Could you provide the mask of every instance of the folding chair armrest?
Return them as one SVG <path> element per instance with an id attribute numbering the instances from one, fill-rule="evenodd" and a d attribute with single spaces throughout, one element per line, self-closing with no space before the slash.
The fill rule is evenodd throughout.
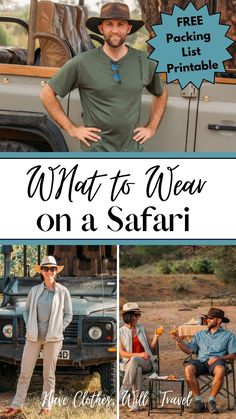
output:
<path id="1" fill-rule="evenodd" d="M 234 376 L 235 374 L 235 366 L 234 361 L 236 360 L 226 360 L 225 363 L 226 368 L 226 372 L 227 374 L 231 374 L 231 372 Z"/>
<path id="2" fill-rule="evenodd" d="M 185 365 L 189 360 L 193 359 L 194 353 L 192 353 L 188 355 L 183 361 L 183 365 Z"/>
<path id="3" fill-rule="evenodd" d="M 225 360 L 226 364 L 230 364 L 233 368 L 235 360 L 227 360 L 226 361 Z"/>

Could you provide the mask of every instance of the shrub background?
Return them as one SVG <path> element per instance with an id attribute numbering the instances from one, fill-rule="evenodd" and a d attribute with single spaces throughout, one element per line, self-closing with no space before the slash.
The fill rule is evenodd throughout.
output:
<path id="1" fill-rule="evenodd" d="M 122 268 L 135 269 L 137 274 L 151 274 L 155 275 L 162 274 L 214 274 L 226 283 L 236 285 L 236 246 L 170 246 L 120 246 L 120 265 Z"/>

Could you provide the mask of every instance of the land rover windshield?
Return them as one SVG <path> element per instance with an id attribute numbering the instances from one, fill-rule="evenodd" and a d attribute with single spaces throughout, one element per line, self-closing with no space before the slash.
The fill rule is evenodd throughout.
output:
<path id="1" fill-rule="evenodd" d="M 67 287 L 72 297 L 73 296 L 102 296 L 107 297 L 116 295 L 116 286 L 117 282 L 115 276 L 107 276 L 103 277 L 100 276 L 96 277 L 89 277 L 73 278 L 75 277 L 67 278 L 60 278 L 56 281 Z M 27 296 L 29 292 L 32 287 L 41 283 L 41 280 L 38 276 L 33 278 L 15 278 L 7 287 L 5 291 L 5 295 L 16 296 Z"/>

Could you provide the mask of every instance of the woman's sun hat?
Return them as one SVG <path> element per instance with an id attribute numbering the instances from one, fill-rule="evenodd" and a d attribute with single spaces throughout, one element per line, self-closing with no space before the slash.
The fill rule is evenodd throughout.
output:
<path id="1" fill-rule="evenodd" d="M 127 302 L 129 303 L 125 303 L 123 306 L 122 314 L 129 312 L 135 312 L 142 313 L 142 312 L 139 307 L 137 303 L 133 302 Z"/>
<path id="2" fill-rule="evenodd" d="M 57 273 L 60 273 L 64 268 L 64 266 L 60 265 L 62 266 L 57 265 L 57 263 L 54 257 L 52 256 L 45 256 L 42 260 L 40 264 L 41 265 L 36 265 L 34 266 L 35 270 L 37 273 L 41 273 L 41 268 L 45 266 L 46 267 L 50 267 L 52 266 L 57 267 Z"/>

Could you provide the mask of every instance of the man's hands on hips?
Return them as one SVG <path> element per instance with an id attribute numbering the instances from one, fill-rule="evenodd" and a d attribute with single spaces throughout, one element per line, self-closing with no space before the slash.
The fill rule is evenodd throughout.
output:
<path id="1" fill-rule="evenodd" d="M 155 131 L 151 130 L 151 128 L 147 127 L 138 127 L 133 131 L 134 133 L 133 140 L 140 143 L 141 144 L 145 143 L 145 142 L 155 134 Z"/>
<path id="2" fill-rule="evenodd" d="M 84 143 L 87 147 L 90 147 L 91 146 L 89 142 L 90 141 L 97 142 L 101 137 L 99 134 L 101 133 L 101 129 L 92 127 L 79 126 L 75 126 L 70 130 L 69 134 L 73 137 L 79 140 Z"/>
<path id="3" fill-rule="evenodd" d="M 151 110 L 150 115 L 148 121 L 144 127 L 138 127 L 132 132 L 134 133 L 133 140 L 142 144 L 152 137 L 153 137 L 158 128 L 162 118 L 163 117 L 167 102 L 167 91 L 165 86 L 162 93 L 160 96 L 152 96 Z"/>
<path id="4" fill-rule="evenodd" d="M 97 142 L 100 138 L 100 134 L 101 130 L 97 128 L 91 127 L 77 126 L 73 124 L 73 123 L 65 113 L 60 102 L 57 97 L 57 95 L 53 88 L 47 84 L 43 88 L 41 92 L 40 97 L 45 108 L 54 121 L 62 128 L 71 136 L 81 141 L 88 147 L 90 147 L 89 141 Z"/>
<path id="5" fill-rule="evenodd" d="M 219 360 L 219 357 L 210 357 L 212 358 L 208 359 L 207 363 L 209 364 L 207 365 L 212 365 L 214 363 L 218 360 Z"/>

